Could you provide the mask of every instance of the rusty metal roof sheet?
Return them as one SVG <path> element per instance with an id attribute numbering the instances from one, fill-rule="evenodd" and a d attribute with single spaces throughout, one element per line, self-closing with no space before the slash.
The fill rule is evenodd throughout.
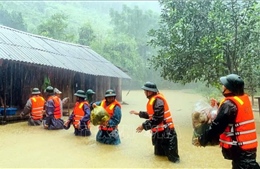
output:
<path id="1" fill-rule="evenodd" d="M 18 61 L 47 66 L 50 66 L 65 69 L 82 73 L 87 74 L 98 76 L 104 76 L 122 78 L 131 79 L 128 75 L 117 67 L 94 51 L 89 47 L 76 44 L 73 44 L 52 39 L 32 34 L 24 32 L 14 29 L 0 25 L 0 58 L 8 60 Z"/>

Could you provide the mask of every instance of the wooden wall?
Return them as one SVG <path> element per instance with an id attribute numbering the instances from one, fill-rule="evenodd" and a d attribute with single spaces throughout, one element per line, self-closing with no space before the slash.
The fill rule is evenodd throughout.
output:
<path id="1" fill-rule="evenodd" d="M 39 65 L 35 65 L 27 63 L 12 61 L 8 61 L 4 60 L 0 65 L 0 95 L 3 99 L 6 92 L 6 102 L 8 106 L 16 107 L 22 109 L 26 103 L 27 99 L 30 97 L 32 89 L 35 87 L 38 87 L 44 96 L 44 78 L 47 77 L 50 79 L 51 86 L 58 88 L 62 93 L 62 97 L 69 97 L 71 102 L 75 102 L 74 93 L 80 89 L 85 91 L 90 88 L 94 90 L 96 94 L 94 98 L 96 100 L 100 100 L 104 98 L 104 95 L 107 89 L 112 89 L 116 91 L 118 101 L 122 101 L 121 79 L 112 77 L 97 76 L 89 75 L 72 71 Z"/>

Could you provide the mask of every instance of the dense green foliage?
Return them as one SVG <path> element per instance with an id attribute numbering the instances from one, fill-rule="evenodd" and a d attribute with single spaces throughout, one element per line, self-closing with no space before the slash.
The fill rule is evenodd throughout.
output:
<path id="1" fill-rule="evenodd" d="M 90 23 L 86 23 L 81 27 L 79 29 L 79 38 L 78 43 L 84 45 L 89 46 L 91 43 L 92 42 L 94 41 L 96 36 L 95 37 L 94 30 L 93 31 L 92 27 Z"/>
<path id="2" fill-rule="evenodd" d="M 167 0 L 160 1 L 162 9 L 160 25 L 160 29 L 156 29 L 149 31 L 152 38 L 150 45 L 157 48 L 159 52 L 151 60 L 155 69 L 161 69 L 161 75 L 166 79 L 175 82 L 188 83 L 194 81 L 205 81 L 208 85 L 219 86 L 219 77 L 231 73 L 236 73 L 242 76 L 246 80 L 248 87 L 255 88 L 259 83 L 260 74 L 259 70 L 259 51 L 260 53 L 259 38 L 259 15 L 260 9 L 256 1 L 216 0 L 189 1 L 177 0 L 173 1 Z"/>
<path id="3" fill-rule="evenodd" d="M 147 59 L 157 52 L 146 44 L 149 39 L 147 33 L 151 28 L 158 28 L 159 14 L 145 8 L 149 9 L 149 3 L 141 2 L 140 3 L 145 5 L 141 8 L 136 5 L 139 3 L 133 3 L 129 2 L 127 6 L 124 2 L 68 2 L 64 1 L 60 2 L 45 1 L 31 2 L 12 1 L 10 2 L 1 2 L 5 9 L 16 11 L 21 13 L 25 19 L 21 22 L 28 24 L 28 32 L 37 34 L 60 40 L 89 46 L 98 53 L 103 56 L 117 66 L 124 70 L 129 75 L 132 77 L 133 84 L 139 87 L 146 81 L 156 81 L 161 83 L 165 83 L 157 72 L 148 68 Z"/>
<path id="4" fill-rule="evenodd" d="M 67 30 L 68 24 L 67 18 L 69 17 L 62 13 L 60 14 L 57 13 L 57 14 L 52 15 L 50 19 L 48 19 L 39 25 L 38 24 L 37 30 L 38 34 L 44 36 L 69 42 L 73 42 L 74 38 L 74 35 Z"/>
<path id="5" fill-rule="evenodd" d="M 17 12 L 13 11 L 14 12 L 9 12 L 3 8 L 3 7 L 0 3 L 0 24 L 10 27 L 20 30 L 25 31 L 27 30 L 26 24 L 24 22 L 21 12 Z"/>
<path id="6" fill-rule="evenodd" d="M 247 87 L 252 94 L 259 85 L 260 79 L 259 64 L 260 66 L 259 55 L 260 48 L 259 43 L 260 34 L 259 15 L 259 6 L 256 1 L 216 0 L 186 1 L 180 0 L 160 0 L 161 16 L 157 13 L 149 9 L 156 9 L 148 2 L 112 2 L 79 1 L 75 2 L 63 1 L 4 1 L 0 2 L 0 24 L 12 27 L 18 29 L 60 40 L 89 46 L 98 53 L 125 71 L 132 77 L 133 84 L 139 87 L 146 81 L 151 81 L 156 82 L 158 86 L 170 88 L 173 85 L 169 81 L 186 84 L 192 82 L 196 82 L 200 81 L 210 86 L 219 86 L 219 77 L 231 73 L 239 73 L 246 81 Z"/>

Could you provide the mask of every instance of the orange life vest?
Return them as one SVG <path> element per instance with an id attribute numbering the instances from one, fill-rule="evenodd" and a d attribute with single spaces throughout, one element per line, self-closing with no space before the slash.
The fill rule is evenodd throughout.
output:
<path id="1" fill-rule="evenodd" d="M 172 129 L 174 128 L 173 120 L 172 119 L 171 112 L 170 112 L 168 104 L 166 100 L 162 94 L 158 93 L 158 94 L 150 98 L 148 102 L 147 103 L 147 112 L 149 116 L 149 119 L 152 119 L 154 112 L 153 106 L 156 99 L 159 98 L 162 100 L 163 100 L 164 104 L 164 121 L 160 123 L 160 124 L 155 127 L 151 129 L 153 133 L 154 132 L 163 131 L 167 126 Z"/>
<path id="2" fill-rule="evenodd" d="M 246 150 L 256 148 L 258 144 L 257 139 L 256 129 L 254 119 L 253 113 L 250 101 L 248 95 L 244 94 L 243 96 L 225 97 L 222 102 L 221 100 L 220 107 L 224 102 L 225 100 L 229 100 L 233 101 L 236 105 L 238 109 L 238 112 L 235 120 L 235 124 L 229 124 L 227 128 L 225 130 L 220 136 L 220 146 L 227 149 L 232 147 L 232 145 L 236 146 L 240 146 L 243 150 Z"/>
<path id="3" fill-rule="evenodd" d="M 119 106 L 121 109 L 121 105 L 115 98 L 114 102 L 113 102 L 108 105 L 106 105 L 106 101 L 105 99 L 101 101 L 101 105 L 108 113 L 111 119 L 112 115 L 113 117 L 114 111 L 115 106 Z M 100 124 L 99 129 L 109 131 L 115 130 L 113 129 L 117 128 L 117 126 L 115 127 L 109 127 L 102 125 L 101 126 Z"/>
<path id="4" fill-rule="evenodd" d="M 52 96 L 51 96 L 47 99 L 49 100 L 53 100 L 54 104 L 54 112 L 53 112 L 55 119 L 57 119 L 61 118 L 61 112 L 62 114 L 61 110 L 60 105 L 61 107 L 59 97 L 54 95 Z"/>
<path id="5" fill-rule="evenodd" d="M 33 96 L 30 98 L 32 106 L 31 109 L 31 116 L 33 120 L 41 120 L 43 117 L 43 113 L 42 111 L 44 107 L 45 101 L 43 97 L 39 96 Z"/>
<path id="6" fill-rule="evenodd" d="M 73 125 L 75 128 L 78 124 L 79 126 L 80 121 L 85 115 L 84 109 L 83 108 L 84 104 L 88 105 L 89 107 L 89 103 L 86 101 L 82 101 L 84 102 L 76 102 L 76 103 L 74 107 L 73 113 L 74 113 L 73 121 Z M 88 121 L 87 123 L 88 129 L 90 126 L 90 121 Z"/>

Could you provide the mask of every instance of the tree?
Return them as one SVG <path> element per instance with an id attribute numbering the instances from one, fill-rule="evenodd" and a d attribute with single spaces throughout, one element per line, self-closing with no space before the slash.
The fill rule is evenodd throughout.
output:
<path id="1" fill-rule="evenodd" d="M 93 40 L 95 40 L 96 35 L 95 37 L 94 32 L 92 28 L 90 23 L 86 23 L 81 27 L 79 29 L 79 38 L 78 43 L 82 45 L 86 45 L 89 46 Z"/>
<path id="2" fill-rule="evenodd" d="M 6 11 L 0 3 L 0 24 L 10 27 L 20 30 L 25 31 L 27 31 L 27 27 L 25 23 L 24 24 L 24 20 L 22 14 L 20 12 L 16 12 L 14 11 L 10 13 L 7 10 Z"/>
<path id="3" fill-rule="evenodd" d="M 40 35 L 48 37 L 55 39 L 61 40 L 69 42 L 73 42 L 74 38 L 74 35 L 68 32 L 71 32 L 67 30 L 68 28 L 68 24 L 67 22 L 68 16 L 62 13 L 58 13 L 53 15 L 52 15 L 50 19 L 48 19 L 37 27 L 38 33 Z"/>
<path id="4" fill-rule="evenodd" d="M 148 56 L 152 49 L 148 46 L 147 47 L 147 42 L 149 38 L 148 34 L 147 34 L 150 29 L 158 27 L 157 26 L 158 21 L 160 17 L 153 12 L 149 10 L 148 11 L 144 11 L 137 6 L 131 8 L 126 5 L 123 5 L 122 10 L 121 12 L 117 11 L 113 9 L 110 10 L 111 23 L 112 23 L 114 30 L 115 33 L 118 32 L 122 33 L 134 38 L 136 40 L 138 47 L 138 51 L 142 58 L 147 59 Z"/>
<path id="5" fill-rule="evenodd" d="M 151 57 L 156 52 L 153 47 L 148 46 L 147 43 L 150 38 L 148 34 L 149 29 L 158 28 L 159 15 L 149 10 L 145 11 L 136 6 L 132 8 L 128 7 L 128 6 L 124 4 L 121 11 L 116 11 L 112 9 L 110 11 L 111 22 L 113 29 L 114 34 L 124 34 L 128 36 L 134 40 L 137 46 L 135 50 L 137 50 L 140 59 L 136 60 L 130 60 L 130 62 L 138 61 L 131 65 L 138 66 L 139 71 L 139 76 L 128 74 L 134 77 L 132 78 L 137 81 L 139 86 L 143 85 L 144 81 L 151 81 L 155 82 L 160 85 L 166 84 L 154 69 L 149 69 L 149 65 L 147 63 L 147 59 Z M 124 58 L 124 55 L 120 56 Z M 142 73 L 142 77 L 141 75 L 140 73 Z M 139 77 L 136 79 L 134 78 Z"/>
<path id="6" fill-rule="evenodd" d="M 115 34 L 113 32 L 106 35 L 108 36 L 102 39 L 104 40 L 101 42 L 96 41 L 92 43 L 92 48 L 115 65 L 121 68 L 125 71 L 134 79 L 143 79 L 146 73 L 144 70 L 144 63 L 140 57 L 137 51 L 137 46 L 136 42 L 133 38 L 121 33 Z"/>
<path id="7" fill-rule="evenodd" d="M 259 56 L 259 9 L 256 1 L 216 0 L 186 1 L 181 0 L 169 1 L 161 1 L 160 2 L 162 9 L 160 25 L 160 29 L 152 29 L 149 33 L 152 39 L 149 41 L 149 45 L 158 48 L 158 55 L 153 56 L 150 61 L 155 69 L 161 70 L 161 76 L 166 79 L 175 82 L 187 83 L 195 81 L 205 81 L 207 85 L 219 86 L 219 77 L 231 73 L 236 73 L 246 78 L 249 76 L 252 77 L 254 71 L 259 72 L 256 65 L 254 68 L 255 61 Z M 244 67 L 244 63 L 251 65 L 248 69 Z"/>

